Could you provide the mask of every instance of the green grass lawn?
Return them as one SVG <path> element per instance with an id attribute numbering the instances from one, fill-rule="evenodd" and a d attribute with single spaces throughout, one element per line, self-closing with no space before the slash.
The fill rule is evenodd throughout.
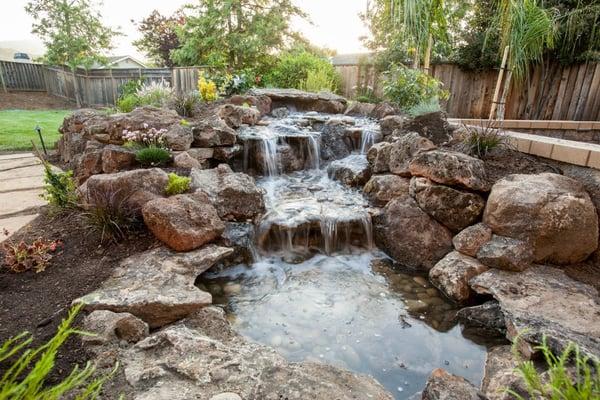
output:
<path id="1" fill-rule="evenodd" d="M 31 141 L 32 139 L 41 152 L 41 145 L 38 135 L 35 130 L 36 124 L 42 128 L 42 135 L 47 148 L 49 149 L 54 148 L 56 142 L 60 136 L 58 129 L 62 122 L 65 116 L 71 112 L 67 110 L 0 110 L 0 151 L 28 150 L 32 150 Z"/>

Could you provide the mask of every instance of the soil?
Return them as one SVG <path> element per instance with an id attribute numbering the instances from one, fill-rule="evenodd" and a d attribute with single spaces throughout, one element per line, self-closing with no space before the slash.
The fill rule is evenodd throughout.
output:
<path id="1" fill-rule="evenodd" d="M 49 95 L 44 92 L 7 92 L 9 93 L 0 92 L 0 110 L 20 109 L 21 110 L 43 110 L 54 109 L 67 110 L 76 108 L 75 104 L 67 100 L 54 96 Z"/>
<path id="2" fill-rule="evenodd" d="M 141 252 L 158 245 L 153 236 L 146 231 L 136 232 L 120 243 L 100 244 L 100 235 L 91 231 L 80 214 L 75 212 L 52 216 L 47 209 L 28 226 L 13 235 L 8 241 L 15 242 L 22 240 L 29 242 L 41 237 L 50 240 L 60 239 L 64 246 L 56 252 L 45 271 L 38 273 L 27 271 L 19 274 L 10 272 L 4 267 L 0 267 L 0 343 L 25 330 L 32 333 L 34 340 L 33 346 L 38 346 L 52 337 L 61 321 L 66 315 L 73 300 L 94 290 L 107 278 L 120 260 L 134 253 Z M 66 376 L 76 364 L 83 365 L 91 357 L 77 337 L 71 337 L 60 350 L 55 369 L 48 383 L 56 382 Z M 6 371 L 8 363 L 0 364 L 0 375 Z M 84 315 L 79 315 L 78 323 Z"/>

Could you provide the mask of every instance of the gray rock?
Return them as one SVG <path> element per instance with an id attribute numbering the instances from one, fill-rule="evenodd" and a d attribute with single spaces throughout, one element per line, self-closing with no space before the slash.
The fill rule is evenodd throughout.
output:
<path id="1" fill-rule="evenodd" d="M 475 259 L 454 251 L 448 254 L 433 267 L 429 272 L 429 278 L 432 284 L 445 294 L 449 298 L 457 303 L 465 303 L 472 297 L 473 293 L 469 285 L 469 280 L 474 277 L 486 271 L 488 268 Z"/>
<path id="2" fill-rule="evenodd" d="M 497 301 L 489 301 L 483 304 L 475 306 L 462 308 L 457 313 L 457 318 L 469 331 L 473 331 L 482 337 L 505 336 L 506 334 L 506 326 L 503 313 L 499 304 Z"/>
<path id="3" fill-rule="evenodd" d="M 228 392 L 230 393 L 224 392 L 226 393 L 221 393 L 213 396 L 208 400 L 243 400 L 240 396 L 235 393 Z"/>
<path id="4" fill-rule="evenodd" d="M 441 368 L 433 370 L 429 377 L 421 398 L 423 400 L 481 400 L 483 396 L 476 387 L 463 378 L 449 373 Z"/>
<path id="5" fill-rule="evenodd" d="M 466 228 L 457 234 L 453 239 L 453 244 L 456 250 L 464 254 L 475 258 L 480 248 L 492 238 L 492 233 L 491 229 L 482 223 L 479 223 Z"/>
<path id="6" fill-rule="evenodd" d="M 285 107 L 278 107 L 280 108 L 276 108 L 271 111 L 271 115 L 276 118 L 280 118 L 281 119 L 287 117 L 289 114 L 289 110 Z"/>
<path id="7" fill-rule="evenodd" d="M 375 206 L 384 207 L 387 203 L 395 198 L 407 195 L 409 191 L 410 180 L 396 175 L 387 174 L 385 175 L 378 175 L 372 176 L 370 180 L 365 185 L 363 189 L 364 193 Z"/>
<path id="8" fill-rule="evenodd" d="M 422 152 L 415 156 L 410 163 L 409 170 L 412 175 L 425 177 L 435 182 L 452 186 L 458 186 L 477 191 L 490 191 L 490 186 L 483 161 L 459 152 L 436 150 L 432 151 Z"/>
<path id="9" fill-rule="evenodd" d="M 218 115 L 229 127 L 236 129 L 243 125 L 255 125 L 259 121 L 261 114 L 257 108 L 248 106 L 243 106 L 231 104 L 225 104 L 219 108 Z"/>
<path id="10" fill-rule="evenodd" d="M 518 332 L 522 332 L 522 339 L 532 344 L 541 344 L 543 335 L 546 335 L 548 344 L 555 355 L 561 353 L 570 341 L 577 343 L 584 354 L 600 356 L 600 299 L 597 292 L 593 287 L 571 279 L 560 269 L 544 266 L 536 266 L 519 273 L 491 269 L 471 279 L 470 284 L 475 291 L 482 294 L 491 295 L 499 302 L 507 324 L 507 338 L 514 339 Z"/>
<path id="11" fill-rule="evenodd" d="M 130 313 L 116 313 L 106 310 L 99 310 L 94 311 L 84 318 L 83 327 L 85 332 L 93 333 L 93 336 L 83 335 L 81 337 L 84 342 L 94 345 L 105 344 L 122 340 L 132 343 L 136 343 L 149 335 L 149 328 L 147 324 Z"/>
<path id="12" fill-rule="evenodd" d="M 426 178 L 417 177 L 413 177 L 410 184 L 410 194 L 421 208 L 436 220 L 455 232 L 460 231 L 478 220 L 484 209 L 485 205 L 485 201 L 480 195 L 453 188 L 443 185 L 437 184 Z"/>
<path id="13" fill-rule="evenodd" d="M 416 117 L 410 120 L 405 122 L 403 129 L 407 131 L 413 131 L 418 133 L 422 136 L 427 138 L 437 145 L 441 145 L 450 141 L 451 140 L 450 129 L 449 125 L 443 112 L 439 111 L 425 114 Z"/>
<path id="14" fill-rule="evenodd" d="M 384 137 L 392 134 L 395 130 L 402 129 L 405 119 L 404 117 L 397 115 L 390 115 L 383 118 L 380 122 L 381 132 Z"/>
<path id="15" fill-rule="evenodd" d="M 339 119 L 331 119 L 326 121 L 321 130 L 321 158 L 325 160 L 336 160 L 349 156 L 352 150 L 352 144 L 347 138 L 347 133 L 348 125 Z"/>
<path id="16" fill-rule="evenodd" d="M 579 182 L 565 176 L 549 173 L 533 175 L 510 175 L 495 184 L 489 197 L 484 214 L 484 223 L 492 229 L 495 234 L 514 238 L 529 242 L 534 252 L 534 260 L 539 263 L 546 262 L 562 265 L 573 264 L 584 260 L 598 248 L 598 215 L 590 197 Z"/>
<path id="17" fill-rule="evenodd" d="M 168 148 L 175 151 L 184 151 L 189 149 L 194 139 L 194 136 L 190 127 L 179 124 L 173 124 L 169 129 L 163 136 L 163 140 L 164 139 Z"/>
<path id="18" fill-rule="evenodd" d="M 237 106 L 249 105 L 255 107 L 260 111 L 261 117 L 270 113 L 271 111 L 271 104 L 272 102 L 270 98 L 266 96 L 235 95 L 226 100 L 232 104 L 239 105 Z"/>
<path id="19" fill-rule="evenodd" d="M 372 172 L 375 174 L 389 172 L 390 156 L 393 145 L 387 142 L 380 142 L 375 144 L 367 151 L 367 159 L 371 168 Z"/>
<path id="20" fill-rule="evenodd" d="M 275 108 L 285 106 L 289 106 L 300 111 L 312 111 L 335 114 L 343 113 L 345 111 L 347 100 L 342 97 L 329 92 L 320 92 L 316 93 L 303 91 L 295 89 L 261 88 L 250 89 L 247 94 L 254 96 L 268 96 L 272 101 L 272 107 Z"/>
<path id="21" fill-rule="evenodd" d="M 486 358 L 484 376 L 482 383 L 481 390 L 489 400 L 513 400 L 514 396 L 505 391 L 509 389 L 515 392 L 524 398 L 528 398 L 529 396 L 522 378 L 515 370 L 518 364 L 518 360 L 514 356 L 511 350 L 511 346 L 496 346 L 488 351 Z"/>
<path id="22" fill-rule="evenodd" d="M 432 141 L 422 137 L 416 133 L 410 132 L 400 138 L 392 143 L 392 147 L 390 151 L 389 170 L 393 173 L 401 176 L 410 177 L 411 173 L 409 166 L 414 157 L 415 157 L 422 152 L 427 152 L 436 148 Z"/>
<path id="23" fill-rule="evenodd" d="M 232 264 L 238 264 L 245 263 L 250 264 L 255 261 L 255 226 L 251 223 L 229 222 L 225 224 L 225 230 L 222 235 L 222 243 L 226 246 L 234 249 L 233 258 L 227 261 Z"/>
<path id="24" fill-rule="evenodd" d="M 533 261 L 533 252 L 529 244 L 520 240 L 496 235 L 493 235 L 491 240 L 487 242 L 481 247 L 477 253 L 477 259 L 487 266 L 494 268 L 511 271 L 522 271 L 529 267 Z"/>
<path id="25" fill-rule="evenodd" d="M 369 167 L 369 164 L 364 156 L 360 155 L 351 155 L 343 159 L 334 161 L 329 165 L 327 170 L 330 178 L 337 180 L 348 186 L 364 186 L 371 176 L 371 171 Z"/>
<path id="26" fill-rule="evenodd" d="M 194 139 L 193 144 L 194 147 L 204 147 L 231 146 L 235 144 L 237 136 L 235 131 L 226 124 L 223 120 L 216 116 L 196 122 L 192 125 L 192 130 Z"/>
<path id="27" fill-rule="evenodd" d="M 353 116 L 366 117 L 370 116 L 374 109 L 375 109 L 376 105 L 371 103 L 355 102 L 351 102 L 344 113 L 346 115 Z"/>
<path id="28" fill-rule="evenodd" d="M 153 329 L 183 318 L 212 303 L 211 295 L 196 288 L 194 284 L 196 277 L 232 253 L 232 249 L 210 245 L 188 253 L 174 253 L 164 248 L 160 248 L 134 255 L 122 261 L 100 288 L 94 292 L 75 300 L 73 303 L 84 303 L 86 310 L 107 310 L 119 313 L 126 312 L 134 315 L 144 321 Z"/>

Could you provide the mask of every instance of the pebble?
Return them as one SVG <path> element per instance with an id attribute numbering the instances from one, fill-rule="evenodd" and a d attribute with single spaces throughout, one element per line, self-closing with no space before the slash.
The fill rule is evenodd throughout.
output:
<path id="1" fill-rule="evenodd" d="M 420 276 L 416 276 L 414 277 L 413 278 L 414 282 L 415 282 L 425 288 L 428 286 L 428 283 L 426 279 Z"/>
<path id="2" fill-rule="evenodd" d="M 235 295 L 240 293 L 241 291 L 241 285 L 236 283 L 227 283 L 223 288 L 223 292 L 228 295 Z"/>

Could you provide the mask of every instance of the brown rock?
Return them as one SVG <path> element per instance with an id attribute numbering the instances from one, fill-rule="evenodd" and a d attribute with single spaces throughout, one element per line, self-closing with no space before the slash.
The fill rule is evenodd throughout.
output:
<path id="1" fill-rule="evenodd" d="M 368 117 L 373 111 L 376 106 L 375 104 L 359 102 L 351 102 L 348 106 L 344 114 L 351 116 Z"/>
<path id="2" fill-rule="evenodd" d="M 495 184 L 488 200 L 484 214 L 484 221 L 496 234 L 523 240 L 529 242 L 534 251 L 534 262 L 547 262 L 564 265 L 576 263 L 584 260 L 598 248 L 598 216 L 590 197 L 579 182 L 565 176 L 549 173 L 535 175 L 510 175 Z"/>
<path id="3" fill-rule="evenodd" d="M 451 140 L 450 129 L 449 125 L 443 112 L 439 111 L 420 115 L 406 122 L 403 129 L 407 131 L 413 131 L 418 133 L 422 136 L 427 138 L 437 145 L 441 145 Z"/>
<path id="4" fill-rule="evenodd" d="M 511 271 L 522 271 L 529 267 L 533 261 L 533 253 L 529 244 L 520 240 L 496 235 L 493 235 L 491 239 L 482 246 L 477 253 L 477 259 L 487 266 L 494 268 Z"/>
<path id="5" fill-rule="evenodd" d="M 403 116 L 397 115 L 390 115 L 383 118 L 380 122 L 381 132 L 383 136 L 391 135 L 394 131 L 398 129 L 402 129 L 405 120 Z"/>
<path id="6" fill-rule="evenodd" d="M 411 132 L 401 137 L 393 143 L 390 152 L 389 171 L 400 176 L 411 177 L 411 172 L 409 166 L 414 157 L 423 152 L 428 152 L 436 147 L 431 141 L 418 135 L 417 133 Z"/>
<path id="7" fill-rule="evenodd" d="M 227 162 L 229 161 L 238 155 L 242 154 L 244 147 L 241 145 L 237 144 L 229 147 L 218 147 L 214 148 L 214 156 L 213 154 L 214 159 L 223 162 Z"/>
<path id="8" fill-rule="evenodd" d="M 433 267 L 429 272 L 429 278 L 432 284 L 445 294 L 449 298 L 457 303 L 465 303 L 472 297 L 473 293 L 469 286 L 469 280 L 475 276 L 485 272 L 488 268 L 475 259 L 454 251 L 448 254 Z"/>
<path id="9" fill-rule="evenodd" d="M 371 113 L 369 117 L 377 119 L 382 119 L 388 116 L 392 115 L 397 114 L 397 110 L 390 104 L 386 102 L 382 102 L 377 104 Z"/>
<path id="10" fill-rule="evenodd" d="M 239 128 L 242 124 L 249 125 L 255 125 L 261 117 L 260 111 L 256 108 L 248 106 L 240 106 L 232 104 L 225 104 L 219 108 L 218 115 L 228 126 L 235 129 Z"/>
<path id="11" fill-rule="evenodd" d="M 300 111 L 312 111 L 335 114 L 343 113 L 345 111 L 347 100 L 340 96 L 327 92 L 312 93 L 294 89 L 264 88 L 254 88 L 246 94 L 254 96 L 268 96 L 272 101 L 272 109 L 287 106 Z"/>
<path id="12" fill-rule="evenodd" d="M 330 177 L 343 183 L 348 186 L 362 186 L 367 182 L 371 175 L 371 171 L 369 167 L 369 164 L 364 156 L 355 154 L 342 159 L 331 162 L 327 170 Z"/>
<path id="13" fill-rule="evenodd" d="M 511 346 L 497 346 L 488 351 L 485 364 L 485 372 L 481 388 L 482 391 L 489 400 L 514 400 L 514 395 L 505 392 L 508 388 L 525 398 L 528 398 L 528 393 L 523 379 L 515 369 L 518 365 L 518 360 L 514 357 Z"/>
<path id="14" fill-rule="evenodd" d="M 481 400 L 483 396 L 476 387 L 463 378 L 449 373 L 442 369 L 439 368 L 432 371 L 421 397 L 422 400 Z"/>
<path id="15" fill-rule="evenodd" d="M 272 100 L 267 96 L 261 96 L 239 95 L 234 95 L 227 100 L 231 103 L 242 107 L 245 104 L 255 107 L 260 111 L 261 117 L 270 113 L 271 111 L 271 106 Z"/>
<path id="16" fill-rule="evenodd" d="M 173 124 L 163 136 L 163 140 L 164 139 L 168 148 L 174 151 L 183 151 L 188 150 L 191 146 L 194 139 L 193 133 L 190 127 L 179 124 Z"/>
<path id="17" fill-rule="evenodd" d="M 94 336 L 82 335 L 82 340 L 87 343 L 94 344 L 105 344 L 113 341 L 124 340 L 131 343 L 136 343 L 149 335 L 149 328 L 147 324 L 130 313 L 116 313 L 106 310 L 98 310 L 94 311 L 84 318 L 83 323 L 84 331 L 94 333 Z"/>
<path id="18" fill-rule="evenodd" d="M 187 152 L 183 151 L 175 156 L 173 161 L 175 167 L 180 168 L 202 168 L 201 162 L 197 159 L 193 157 Z"/>
<path id="19" fill-rule="evenodd" d="M 371 170 L 375 174 L 389 172 L 390 156 L 393 145 L 387 142 L 380 142 L 374 144 L 368 151 L 367 155 L 367 159 L 370 165 Z"/>
<path id="20" fill-rule="evenodd" d="M 136 160 L 134 151 L 117 145 L 107 145 L 102 150 L 102 171 L 105 173 L 114 173 L 130 167 L 135 164 Z"/>
<path id="21" fill-rule="evenodd" d="M 234 145 L 237 137 L 236 132 L 226 124 L 223 120 L 216 116 L 194 123 L 192 127 L 193 137 L 194 135 L 193 147 L 199 147 L 231 146 Z"/>
<path id="22" fill-rule="evenodd" d="M 407 195 L 409 191 L 410 180 L 396 175 L 389 174 L 385 175 L 378 175 L 372 176 L 370 180 L 365 185 L 363 189 L 364 192 L 369 199 L 375 206 L 384 207 L 387 203 L 395 198 Z"/>
<path id="23" fill-rule="evenodd" d="M 103 172 L 102 161 L 102 157 L 103 153 L 102 148 L 89 148 L 91 149 L 86 149 L 82 155 L 76 159 L 74 169 L 74 175 L 78 184 L 82 184 L 90 177 L 97 174 L 101 174 Z"/>
<path id="24" fill-rule="evenodd" d="M 172 196 L 168 198 L 160 198 L 150 201 L 144 205 L 142 211 L 145 223 L 157 238 L 176 251 L 188 251 L 196 249 L 218 238 L 225 229 L 224 223 L 220 220 L 216 210 L 210 203 L 206 195 L 202 193 L 195 193 Z"/>
<path id="25" fill-rule="evenodd" d="M 480 248 L 492 238 L 492 233 L 491 229 L 482 223 L 478 223 L 465 229 L 457 234 L 453 239 L 453 244 L 456 250 L 463 254 L 473 257 L 475 257 Z"/>

